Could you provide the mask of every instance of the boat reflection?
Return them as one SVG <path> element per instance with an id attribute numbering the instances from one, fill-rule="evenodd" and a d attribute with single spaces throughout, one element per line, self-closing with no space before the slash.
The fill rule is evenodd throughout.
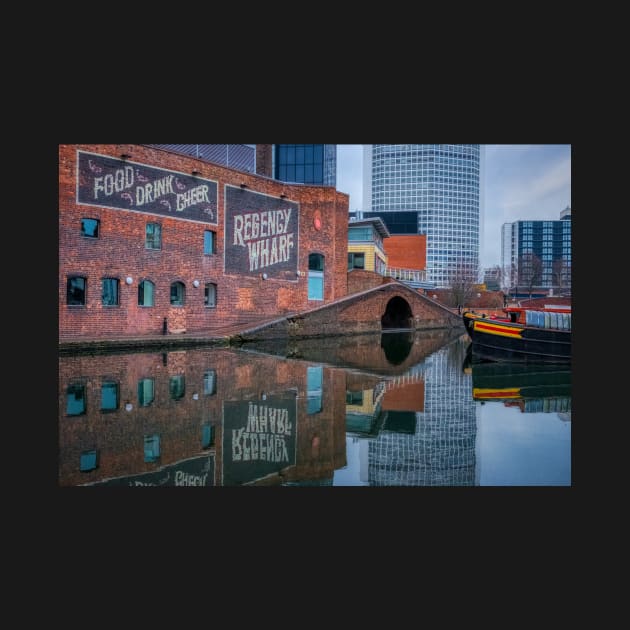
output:
<path id="1" fill-rule="evenodd" d="M 454 339 L 453 332 L 437 331 L 422 334 L 407 331 L 387 334 L 301 341 L 281 344 L 255 344 L 241 349 L 201 348 L 164 352 L 63 356 L 59 358 L 59 486 L 169 486 L 332 485 L 334 472 L 346 465 L 346 435 L 413 434 L 416 430 L 416 413 L 424 408 L 425 382 L 422 366 L 425 359 Z"/>
<path id="2" fill-rule="evenodd" d="M 519 407 L 523 413 L 538 412 L 547 412 L 566 413 L 571 411 L 571 367 L 565 365 L 481 362 L 471 361 L 468 355 L 464 363 L 464 370 L 472 373 L 472 396 L 475 401 L 502 401 L 505 405 Z"/>

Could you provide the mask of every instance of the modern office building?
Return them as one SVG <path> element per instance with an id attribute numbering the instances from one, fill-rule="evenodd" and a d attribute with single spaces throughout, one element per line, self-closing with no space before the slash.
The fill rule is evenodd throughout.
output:
<path id="1" fill-rule="evenodd" d="M 560 214 L 560 220 L 546 220 L 519 221 L 502 224 L 502 277 L 503 289 L 512 293 L 522 293 L 533 289 L 547 291 L 553 290 L 554 294 L 571 292 L 571 209 L 568 205 Z"/>
<path id="2" fill-rule="evenodd" d="M 273 144 L 272 149 L 272 171 L 274 179 L 290 183 L 300 183 L 330 186 L 336 186 L 336 145 L 332 144 Z"/>
<path id="3" fill-rule="evenodd" d="M 364 203 L 363 218 L 380 216 L 392 235 L 409 234 L 426 234 L 426 278 L 438 287 L 449 287 L 453 279 L 464 274 L 478 280 L 482 211 L 480 183 L 482 175 L 482 150 L 479 144 L 364 144 Z"/>
<path id="4" fill-rule="evenodd" d="M 240 170 L 265 176 L 288 183 L 299 183 L 332 186 L 336 186 L 336 145 L 332 144 L 152 144 L 147 146 L 164 149 Z"/>

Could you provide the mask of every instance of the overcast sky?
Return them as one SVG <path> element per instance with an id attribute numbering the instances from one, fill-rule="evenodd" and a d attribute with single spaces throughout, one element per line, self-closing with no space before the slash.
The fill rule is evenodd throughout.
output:
<path id="1" fill-rule="evenodd" d="M 563 209 L 571 204 L 571 145 L 504 145 L 485 145 L 485 175 L 481 183 L 484 199 L 483 232 L 480 255 L 480 266 L 484 268 L 500 264 L 501 248 L 501 228 L 504 223 L 522 220 L 558 220 Z M 363 145 L 337 145 L 337 189 L 350 195 L 350 210 L 362 209 L 363 185 Z"/>

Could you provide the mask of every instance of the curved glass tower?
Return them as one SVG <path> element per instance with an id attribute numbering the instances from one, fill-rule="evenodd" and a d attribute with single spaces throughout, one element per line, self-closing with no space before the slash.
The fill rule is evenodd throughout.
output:
<path id="1" fill-rule="evenodd" d="M 450 287 L 453 279 L 464 275 L 479 278 L 479 260 L 481 225 L 480 185 L 481 153 L 479 144 L 364 144 L 364 217 L 381 216 L 391 234 L 421 233 L 427 236 L 427 278 L 438 287 Z"/>

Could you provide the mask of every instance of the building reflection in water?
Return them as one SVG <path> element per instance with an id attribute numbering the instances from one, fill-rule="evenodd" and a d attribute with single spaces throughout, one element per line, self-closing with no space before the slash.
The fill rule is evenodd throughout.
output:
<path id="1" fill-rule="evenodd" d="M 360 481 L 373 486 L 473 485 L 475 481 L 475 404 L 472 398 L 470 375 L 461 370 L 467 340 L 450 331 L 412 332 L 261 344 L 240 348 L 198 348 L 167 352 L 60 356 L 59 361 L 59 482 L 60 486 L 137 486 L 334 485 L 348 465 L 346 439 L 359 448 Z"/>

